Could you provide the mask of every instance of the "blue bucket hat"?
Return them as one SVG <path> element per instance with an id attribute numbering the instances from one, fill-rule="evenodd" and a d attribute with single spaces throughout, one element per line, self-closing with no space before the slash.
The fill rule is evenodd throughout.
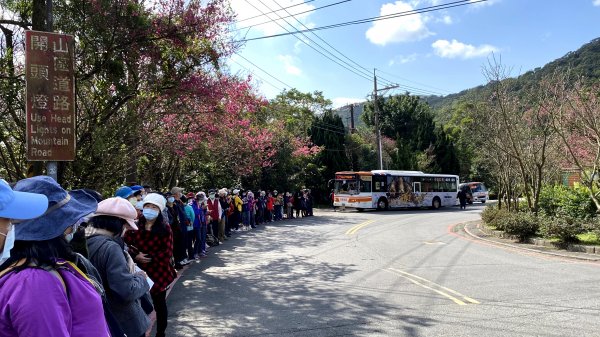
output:
<path id="1" fill-rule="evenodd" d="M 120 197 L 126 199 L 127 199 L 134 194 L 134 192 L 130 187 L 126 186 L 120 186 L 116 191 L 114 196 L 116 197 Z"/>
<path id="2" fill-rule="evenodd" d="M 97 200 L 91 195 L 82 190 L 75 190 L 68 193 L 56 182 L 51 178 L 47 176 L 37 176 L 19 181 L 15 186 L 14 190 L 21 192 L 39 193 L 45 195 L 48 200 L 48 208 L 42 216 L 31 220 L 20 221 L 18 226 L 15 226 L 15 239 L 23 241 L 43 241 L 52 239 L 61 236 L 68 227 L 73 225 L 86 216 L 96 211 L 97 207 Z"/>
<path id="3" fill-rule="evenodd" d="M 47 196 L 35 193 L 15 192 L 4 179 L 0 179 L 0 217 L 12 219 L 30 219 L 35 218 L 43 214 L 47 210 L 48 204 Z"/>

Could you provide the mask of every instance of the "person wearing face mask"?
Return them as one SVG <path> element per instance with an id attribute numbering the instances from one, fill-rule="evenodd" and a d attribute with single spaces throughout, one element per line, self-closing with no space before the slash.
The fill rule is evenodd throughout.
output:
<path id="1" fill-rule="evenodd" d="M 176 277 L 176 272 L 170 261 L 173 256 L 173 232 L 161 213 L 166 208 L 166 200 L 161 194 L 151 193 L 145 197 L 142 215 L 139 219 L 137 231 L 130 230 L 125 233 L 124 239 L 129 248 L 129 252 L 134 259 L 147 274 L 154 283 L 150 291 L 157 319 L 157 337 L 164 337 L 167 324 L 168 312 L 166 302 L 166 292 Z"/>
<path id="2" fill-rule="evenodd" d="M 209 197 L 207 203 L 207 212 L 209 216 L 210 221 L 209 225 L 212 231 L 213 236 L 217 239 L 217 246 L 220 242 L 219 235 L 219 223 L 221 219 L 222 209 L 219 201 L 216 197 L 216 191 L 212 188 L 209 192 Z"/>
<path id="3" fill-rule="evenodd" d="M 165 209 L 162 213 L 163 217 L 167 215 L 168 222 L 170 226 L 173 233 L 173 253 L 175 261 L 175 269 L 181 269 L 185 266 L 181 262 L 183 261 L 185 252 L 185 246 L 183 243 L 182 227 L 184 226 L 185 218 L 180 218 L 180 214 L 178 205 L 176 205 L 176 200 L 171 192 L 167 192 L 165 196 L 167 201 Z"/>
<path id="4" fill-rule="evenodd" d="M 204 192 L 198 192 L 195 198 L 192 202 L 192 206 L 194 213 L 194 220 L 193 225 L 194 229 L 193 233 L 194 237 L 194 259 L 198 259 L 202 257 L 206 257 L 206 247 L 207 225 L 206 197 Z"/>
<path id="5" fill-rule="evenodd" d="M 11 219 L 22 220 L 33 219 L 43 214 L 47 209 L 48 205 L 48 201 L 45 195 L 34 193 L 14 192 L 5 180 L 0 179 L 0 250 L 2 254 L 0 257 L 0 270 L 6 269 L 1 266 L 10 256 L 10 250 L 14 247 L 15 235 L 14 228 Z"/>
<path id="6" fill-rule="evenodd" d="M 122 198 L 110 198 L 99 202 L 97 211 L 91 217 L 85 232 L 89 251 L 90 260 L 99 273 L 107 295 L 108 302 L 111 310 L 125 334 L 129 336 L 139 337 L 144 336 L 150 324 L 150 320 L 141 306 L 141 299 L 151 289 L 146 279 L 146 273 L 138 269 L 130 256 L 125 251 L 125 246 L 121 236 L 126 228 L 133 230 L 139 230 L 134 221 L 137 216 L 137 210 Z"/>
<path id="7" fill-rule="evenodd" d="M 78 255 L 74 253 L 69 243 L 77 223 L 83 218 L 96 211 L 97 203 L 93 197 L 82 190 L 67 192 L 51 178 L 46 176 L 38 176 L 19 181 L 13 189 L 18 192 L 39 193 L 45 195 L 47 199 L 46 210 L 41 216 L 27 220 L 13 221 L 15 240 L 10 258 L 3 264 L 0 279 L 0 336 L 47 336 L 50 332 L 52 336 L 111 336 L 104 312 L 100 286 L 78 266 Z M 37 210 L 37 203 L 33 203 L 27 206 Z"/>
<path id="8" fill-rule="evenodd" d="M 114 196 L 122 198 L 127 200 L 135 207 L 136 203 L 138 202 L 138 198 L 135 194 L 137 193 L 140 197 L 141 199 L 141 191 L 134 191 L 131 187 L 127 186 L 120 186 L 116 191 Z"/>

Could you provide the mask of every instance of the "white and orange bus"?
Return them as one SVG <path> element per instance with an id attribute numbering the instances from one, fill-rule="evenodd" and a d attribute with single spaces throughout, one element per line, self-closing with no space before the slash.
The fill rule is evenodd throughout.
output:
<path id="1" fill-rule="evenodd" d="M 360 211 L 366 209 L 372 209 L 385 210 L 393 208 L 410 208 L 429 207 L 436 209 L 445 206 L 455 206 L 456 202 L 459 180 L 458 175 L 438 174 L 428 174 L 418 171 L 375 170 L 371 171 L 344 171 L 335 173 L 334 187 L 334 206 L 355 208 Z"/>

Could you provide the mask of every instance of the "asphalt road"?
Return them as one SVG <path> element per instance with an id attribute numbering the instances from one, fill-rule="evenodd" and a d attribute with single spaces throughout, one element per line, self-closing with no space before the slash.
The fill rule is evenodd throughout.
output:
<path id="1" fill-rule="evenodd" d="M 600 264 L 558 258 L 496 246 L 464 237 L 454 231 L 454 225 L 478 219 L 482 206 L 475 205 L 462 212 L 456 207 L 437 210 L 413 210 L 382 212 L 319 212 L 313 217 L 276 223 L 236 235 L 224 244 L 209 251 L 209 257 L 187 269 L 168 297 L 170 312 L 168 336 L 421 336 L 600 336 Z"/>

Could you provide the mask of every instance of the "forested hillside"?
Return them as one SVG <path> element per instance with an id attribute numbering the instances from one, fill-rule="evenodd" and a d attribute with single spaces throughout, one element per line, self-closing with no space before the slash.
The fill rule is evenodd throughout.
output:
<path id="1" fill-rule="evenodd" d="M 589 79 L 600 79 L 600 38 L 596 38 L 575 51 L 570 52 L 562 57 L 551 62 L 545 65 L 526 72 L 516 78 L 516 83 L 512 86 L 513 90 L 520 90 L 527 87 L 531 87 L 533 83 L 539 82 L 543 77 L 551 75 L 557 71 L 565 70 L 569 69 L 573 78 L 579 76 L 583 76 Z M 449 109 L 453 102 L 475 99 L 481 96 L 485 91 L 490 89 L 490 84 L 488 84 L 464 90 L 458 93 L 445 96 L 432 96 L 424 97 L 425 101 L 430 104 L 438 121 L 444 122 L 452 118 L 448 113 Z"/>

